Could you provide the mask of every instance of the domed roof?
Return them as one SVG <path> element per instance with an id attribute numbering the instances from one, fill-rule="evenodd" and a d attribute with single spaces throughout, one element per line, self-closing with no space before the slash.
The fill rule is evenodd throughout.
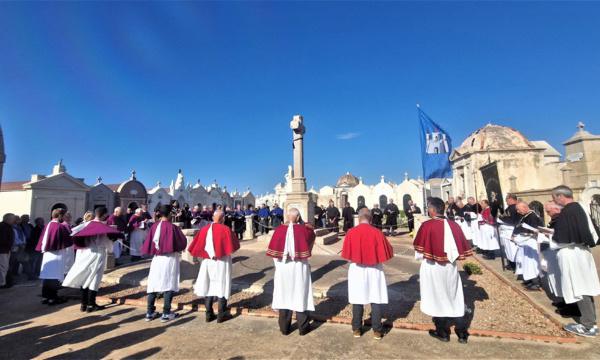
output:
<path id="1" fill-rule="evenodd" d="M 523 135 L 518 131 L 512 128 L 498 125 L 489 124 L 477 130 L 467 137 L 459 147 L 454 150 L 459 154 L 471 153 L 478 151 L 486 151 L 532 149 L 536 147 Z"/>
<path id="2" fill-rule="evenodd" d="M 352 187 L 357 186 L 359 183 L 359 179 L 353 175 L 348 172 L 347 173 L 339 178 L 337 182 L 336 187 L 343 187 L 341 186 Z"/>

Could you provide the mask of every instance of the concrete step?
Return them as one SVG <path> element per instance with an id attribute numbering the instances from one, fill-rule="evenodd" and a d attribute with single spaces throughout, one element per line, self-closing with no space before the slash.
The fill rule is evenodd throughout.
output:
<path id="1" fill-rule="evenodd" d="M 317 237 L 326 235 L 330 233 L 330 230 L 322 228 L 318 228 L 320 229 L 315 229 L 315 233 Z"/>
<path id="2" fill-rule="evenodd" d="M 336 243 L 339 239 L 338 234 L 336 233 L 328 233 L 328 234 L 321 236 L 317 236 L 316 241 L 317 244 L 326 245 L 330 245 Z"/>

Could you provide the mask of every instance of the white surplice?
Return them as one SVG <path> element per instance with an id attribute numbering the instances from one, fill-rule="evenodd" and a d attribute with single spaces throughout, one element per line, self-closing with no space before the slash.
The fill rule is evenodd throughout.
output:
<path id="1" fill-rule="evenodd" d="M 148 230 L 144 229 L 138 229 L 133 230 L 130 234 L 129 238 L 130 244 L 130 255 L 135 256 L 142 256 L 141 248 L 146 238 Z"/>
<path id="2" fill-rule="evenodd" d="M 474 212 L 468 212 L 464 214 L 469 214 L 469 215 L 471 219 L 470 224 L 467 223 L 470 229 L 471 237 L 470 241 L 471 240 L 474 246 L 478 246 L 478 245 L 480 241 L 480 231 L 478 222 L 482 219 L 481 215 Z"/>
<path id="3" fill-rule="evenodd" d="M 297 312 L 314 311 L 314 305 L 310 265 L 306 259 L 300 260 L 288 258 L 295 255 L 295 246 L 293 230 L 294 224 L 290 223 L 286 233 L 286 239 L 284 247 L 284 253 L 282 259 L 274 259 L 275 270 L 272 309 L 276 310 L 283 309 L 292 310 Z"/>
<path id="4" fill-rule="evenodd" d="M 539 256 L 537 240 L 531 236 L 523 234 L 515 235 L 515 241 L 519 247 L 515 258 L 516 266 L 515 275 L 522 275 L 523 280 L 527 281 L 535 278 L 539 276 Z"/>
<path id="5" fill-rule="evenodd" d="M 500 249 L 496 227 L 492 225 L 485 223 L 486 224 L 480 225 L 480 229 L 479 248 L 483 250 L 491 251 Z"/>
<path id="6" fill-rule="evenodd" d="M 546 272 L 545 272 L 548 284 L 549 289 L 552 294 L 557 297 L 562 297 L 562 292 L 561 273 L 557 255 L 557 250 L 549 248 L 543 251 L 542 254 L 546 264 Z"/>
<path id="7" fill-rule="evenodd" d="M 212 259 L 215 257 L 212 229 L 212 224 L 211 222 L 207 235 L 204 249 L 211 259 L 203 259 L 201 264 L 194 288 L 194 293 L 198 296 L 202 297 L 213 296 L 228 299 L 231 293 L 231 283 L 232 277 L 231 273 L 232 267 L 232 263 L 231 256 L 227 256 L 216 259 Z"/>
<path id="8" fill-rule="evenodd" d="M 66 287 L 77 288 L 82 288 L 97 291 L 101 282 L 106 264 L 107 252 L 112 251 L 113 243 L 105 234 L 100 236 L 96 236 L 93 240 L 89 240 L 89 246 L 85 248 L 77 250 L 75 262 L 67 274 L 62 285 Z"/>
<path id="9" fill-rule="evenodd" d="M 350 304 L 388 304 L 388 295 L 387 286 L 382 264 L 371 266 L 360 265 L 355 263 L 351 263 L 348 270 L 348 299 Z"/>
<path id="10" fill-rule="evenodd" d="M 426 314 L 433 317 L 460 317 L 464 315 L 465 311 L 464 297 L 462 283 L 458 270 L 456 262 L 441 264 L 431 260 L 423 260 L 420 269 L 420 294 L 421 298 L 420 307 L 421 311 Z"/>
<path id="11" fill-rule="evenodd" d="M 181 256 L 179 252 L 162 255 L 154 255 L 151 264 L 147 282 L 147 292 L 150 293 L 156 292 L 175 291 L 175 292 L 179 291 L 180 271 L 180 258 Z"/>
<path id="12" fill-rule="evenodd" d="M 464 235 L 467 240 L 472 240 L 472 232 L 470 227 L 466 220 L 462 219 L 459 219 L 457 222 L 462 230 Z"/>
<path id="13" fill-rule="evenodd" d="M 574 303 L 581 300 L 583 295 L 594 296 L 600 295 L 600 284 L 594 259 L 590 251 L 586 246 L 580 245 L 572 245 L 562 248 L 558 252 L 557 257 L 561 272 L 561 285 L 562 293 L 565 303 Z"/>
<path id="14" fill-rule="evenodd" d="M 499 226 L 499 236 L 503 246 L 506 259 L 512 262 L 515 262 L 516 254 L 518 250 L 518 245 L 511 241 L 512 234 L 514 230 L 514 226 L 504 224 Z"/>

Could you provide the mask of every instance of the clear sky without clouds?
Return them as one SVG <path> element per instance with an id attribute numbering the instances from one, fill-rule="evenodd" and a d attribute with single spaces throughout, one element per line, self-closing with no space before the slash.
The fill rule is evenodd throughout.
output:
<path id="1" fill-rule="evenodd" d="M 291 131 L 288 124 L 294 114 L 304 114 L 307 130 L 305 147 L 308 184 L 317 187 L 332 183 L 347 170 L 371 183 L 377 182 L 381 174 L 399 183 L 405 171 L 415 178 L 421 173 L 416 103 L 451 134 L 455 146 L 476 129 L 489 122 L 516 127 L 532 140 L 545 139 L 562 152 L 562 142 L 573 134 L 578 121 L 584 121 L 591 132 L 600 133 L 600 3 L 531 3 L 337 2 L 319 3 L 268 2 L 187 3 L 159 2 L 1 2 L 0 7 L 0 123 L 4 129 L 7 157 L 5 181 L 28 179 L 31 173 L 49 173 L 53 164 L 62 157 L 70 172 L 92 184 L 100 174 L 108 184 L 123 181 L 135 167 L 139 178 L 151 187 L 159 179 L 166 185 L 182 167 L 188 181 L 217 182 L 242 190 L 249 184 L 256 194 L 270 190 L 283 176 L 291 159 Z"/>

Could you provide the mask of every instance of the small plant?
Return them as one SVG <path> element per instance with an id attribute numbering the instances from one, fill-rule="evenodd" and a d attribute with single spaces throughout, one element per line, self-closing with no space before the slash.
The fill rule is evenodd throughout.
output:
<path id="1" fill-rule="evenodd" d="M 463 270 L 469 275 L 480 275 L 482 274 L 482 270 L 480 266 L 479 265 L 472 262 L 466 262 L 463 266 Z"/>

